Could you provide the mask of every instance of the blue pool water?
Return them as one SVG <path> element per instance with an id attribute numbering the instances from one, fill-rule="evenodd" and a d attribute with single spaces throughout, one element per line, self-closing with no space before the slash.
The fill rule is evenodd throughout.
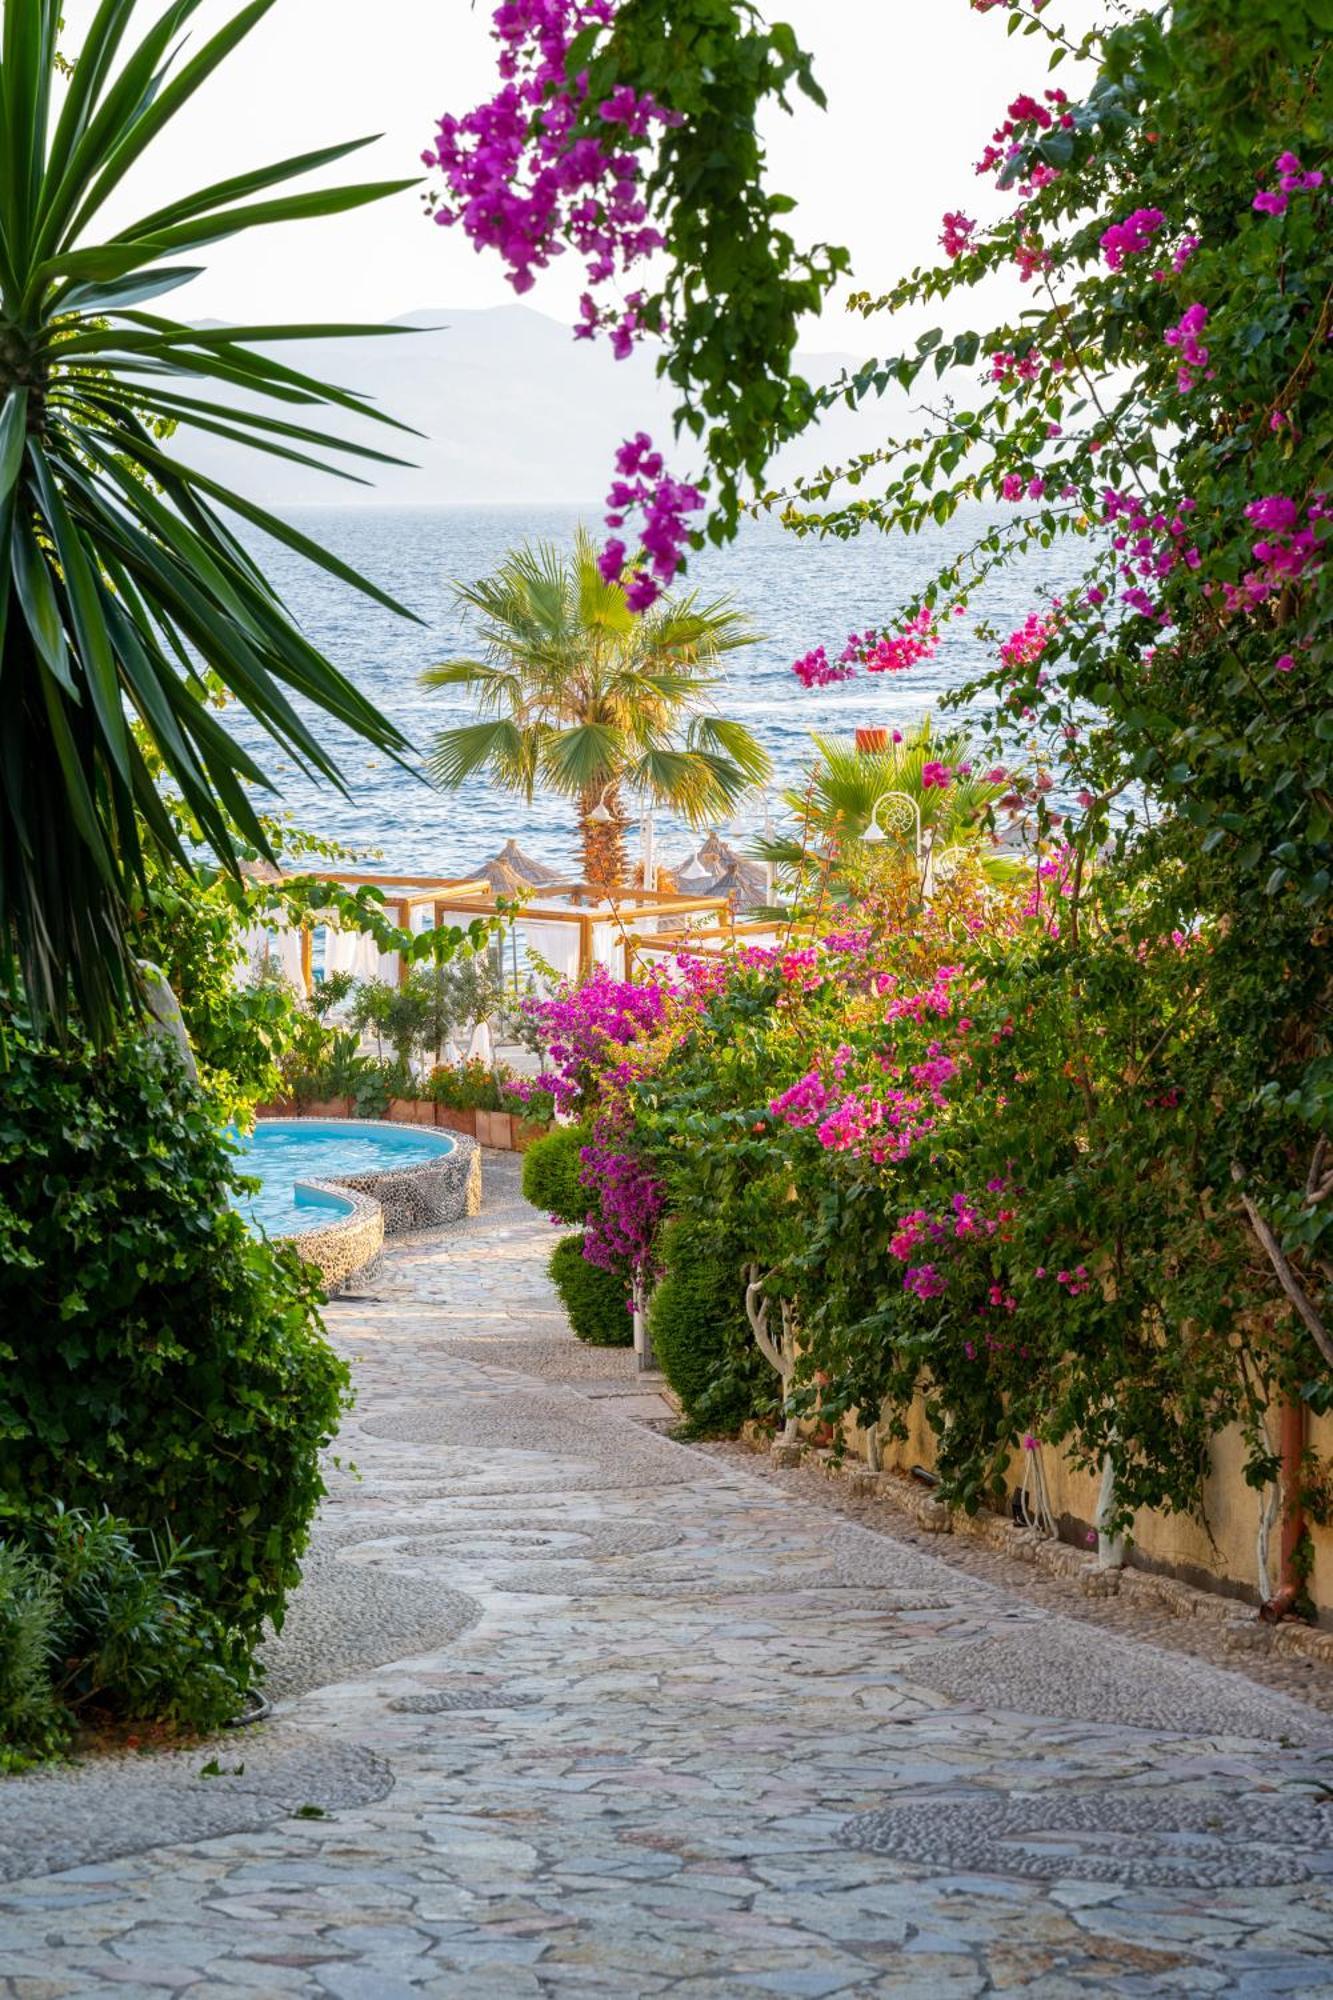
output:
<path id="1" fill-rule="evenodd" d="M 441 1158 L 453 1150 L 454 1141 L 448 1136 L 410 1127 L 380 1129 L 355 1121 L 302 1120 L 262 1120 L 250 1134 L 232 1133 L 241 1173 L 260 1179 L 260 1191 L 240 1198 L 237 1205 L 250 1223 L 271 1234 L 292 1234 L 327 1224 L 352 1211 L 352 1203 L 338 1196 L 296 1186 L 298 1180 L 335 1180 L 345 1175 L 384 1172 Z"/>

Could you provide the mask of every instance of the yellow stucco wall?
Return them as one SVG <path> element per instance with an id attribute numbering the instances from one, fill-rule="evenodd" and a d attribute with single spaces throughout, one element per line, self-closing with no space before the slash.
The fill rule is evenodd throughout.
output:
<path id="1" fill-rule="evenodd" d="M 1202 1518 L 1141 1510 L 1134 1518 L 1133 1541 L 1138 1558 L 1199 1587 L 1216 1588 L 1257 1602 L 1257 1538 L 1260 1497 L 1244 1480 L 1244 1449 L 1239 1430 L 1229 1429 L 1213 1440 L 1211 1469 L 1204 1486 Z M 1078 1541 L 1078 1525 L 1088 1529 L 1096 1513 L 1099 1481 L 1067 1464 L 1059 1454 L 1046 1447 L 1042 1460 L 1050 1504 L 1066 1539 Z M 882 1459 L 885 1469 L 909 1473 L 914 1466 L 934 1468 L 934 1442 L 919 1402 L 909 1411 L 907 1439 L 882 1443 Z M 1333 1624 L 1333 1528 L 1310 1524 L 1316 1560 L 1309 1588 L 1323 1623 Z M 1333 1458 L 1333 1418 L 1309 1418 L 1308 1445 L 1322 1459 Z M 1281 1518 L 1272 1525 L 1268 1566 L 1274 1589 L 1280 1581 Z M 1009 1466 L 1010 1492 L 1022 1479 L 1021 1453 L 1015 1455 Z M 865 1456 L 865 1436 L 852 1425 L 849 1435 L 861 1456 Z M 1276 1439 L 1276 1412 L 1271 1425 Z"/>

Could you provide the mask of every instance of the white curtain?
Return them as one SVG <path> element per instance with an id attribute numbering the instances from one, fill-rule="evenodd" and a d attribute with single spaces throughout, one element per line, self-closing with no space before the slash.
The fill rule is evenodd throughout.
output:
<path id="1" fill-rule="evenodd" d="M 330 927 L 326 932 L 324 967 L 326 977 L 338 972 L 348 971 L 358 983 L 381 978 L 397 983 L 398 953 L 381 953 L 374 939 L 365 933 L 349 930 L 340 930 Z"/>
<path id="2" fill-rule="evenodd" d="M 494 1058 L 492 1038 L 488 1023 L 483 1020 L 475 1026 L 468 1048 L 468 1059 L 482 1062 L 489 1066 L 493 1063 Z"/>
<path id="3" fill-rule="evenodd" d="M 303 962 L 301 930 L 284 924 L 271 929 L 256 926 L 245 934 L 246 965 L 239 975 L 240 984 L 254 983 L 262 976 L 266 967 L 277 970 L 300 993 L 306 990 Z"/>
<path id="4" fill-rule="evenodd" d="M 581 926 L 577 923 L 539 922 L 521 924 L 520 931 L 525 950 L 536 953 L 551 966 L 557 977 L 574 981 L 579 974 Z"/>
<path id="5" fill-rule="evenodd" d="M 624 931 L 619 923 L 599 923 L 592 927 L 592 953 L 595 964 L 605 967 L 616 977 L 622 977 L 624 968 Z"/>

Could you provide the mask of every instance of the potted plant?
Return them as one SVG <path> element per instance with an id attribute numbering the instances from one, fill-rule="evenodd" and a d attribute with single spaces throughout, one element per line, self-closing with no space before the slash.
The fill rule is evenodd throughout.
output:
<path id="1" fill-rule="evenodd" d="M 555 1107 L 554 1098 L 550 1092 L 533 1084 L 530 1080 L 510 1072 L 504 1079 L 502 1090 L 503 1105 L 511 1117 L 511 1143 L 514 1150 L 523 1151 L 550 1131 L 554 1121 Z"/>
<path id="2" fill-rule="evenodd" d="M 468 1064 L 459 1068 L 443 1065 L 433 1071 L 427 1087 L 433 1105 L 436 1125 L 476 1138 L 476 1086 L 468 1071 L 482 1066 Z"/>

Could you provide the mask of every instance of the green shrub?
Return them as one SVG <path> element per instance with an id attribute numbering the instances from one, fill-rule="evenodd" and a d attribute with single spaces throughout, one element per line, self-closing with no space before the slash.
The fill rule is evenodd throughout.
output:
<path id="1" fill-rule="evenodd" d="M 548 1268 L 577 1337 L 589 1344 L 601 1346 L 626 1346 L 633 1343 L 633 1322 L 628 1306 L 625 1280 L 585 1260 L 582 1253 L 584 1238 L 580 1231 L 563 1237 L 553 1249 Z"/>
<path id="2" fill-rule="evenodd" d="M 57 1506 L 50 1515 L 26 1524 L 25 1546 L 0 1542 L 0 1769 L 19 1767 L 63 1746 L 78 1721 L 100 1725 L 149 1717 L 194 1730 L 214 1728 L 239 1711 L 249 1676 L 249 1650 L 241 1636 L 229 1630 L 191 1594 L 193 1562 L 189 1550 L 135 1535 L 129 1524 L 106 1513 L 94 1515 Z"/>
<path id="3" fill-rule="evenodd" d="M 60 1610 L 60 1594 L 50 1573 L 27 1551 L 0 1541 L 0 1772 L 17 1768 L 36 1757 L 56 1751 L 66 1735 L 66 1723 L 52 1687 L 52 1674 L 58 1657 Z"/>
<path id="4" fill-rule="evenodd" d="M 658 1248 L 665 1268 L 648 1306 L 648 1329 L 658 1366 L 682 1404 L 689 1427 L 695 1431 L 734 1432 L 771 1397 L 771 1383 L 764 1380 L 765 1365 L 755 1351 L 745 1312 L 740 1256 L 724 1239 L 700 1225 L 676 1218 L 664 1227 Z"/>
<path id="5" fill-rule="evenodd" d="M 589 1143 L 589 1134 L 585 1126 L 558 1127 L 532 1144 L 523 1156 L 522 1182 L 523 1194 L 531 1204 L 557 1221 L 581 1225 L 593 1204 L 588 1192 L 580 1183 L 580 1150 Z"/>
<path id="6" fill-rule="evenodd" d="M 106 1050 L 40 1045 L 11 1017 L 0 1021 L 7 1047 L 0 1134 L 0 1518 L 31 1522 L 58 1492 L 72 1508 L 110 1512 L 168 1545 L 191 1546 L 191 1594 L 249 1646 L 259 1639 L 265 1618 L 279 1622 L 323 1487 L 318 1458 L 337 1430 L 348 1376 L 321 1336 L 316 1280 L 292 1247 L 252 1237 L 227 1201 L 235 1183 L 233 1155 L 205 1098 L 186 1081 L 172 1052 L 150 1037 L 130 1032 Z"/>
<path id="7" fill-rule="evenodd" d="M 29 1546 L 48 1569 L 60 1597 L 61 1698 L 74 1710 L 137 1719 L 149 1716 L 199 1729 L 215 1726 L 237 1712 L 249 1678 L 249 1650 L 241 1636 L 224 1625 L 196 1596 L 195 1584 L 203 1559 L 185 1545 L 144 1533 L 105 1511 L 96 1515 L 59 1506 L 29 1530 Z"/>

